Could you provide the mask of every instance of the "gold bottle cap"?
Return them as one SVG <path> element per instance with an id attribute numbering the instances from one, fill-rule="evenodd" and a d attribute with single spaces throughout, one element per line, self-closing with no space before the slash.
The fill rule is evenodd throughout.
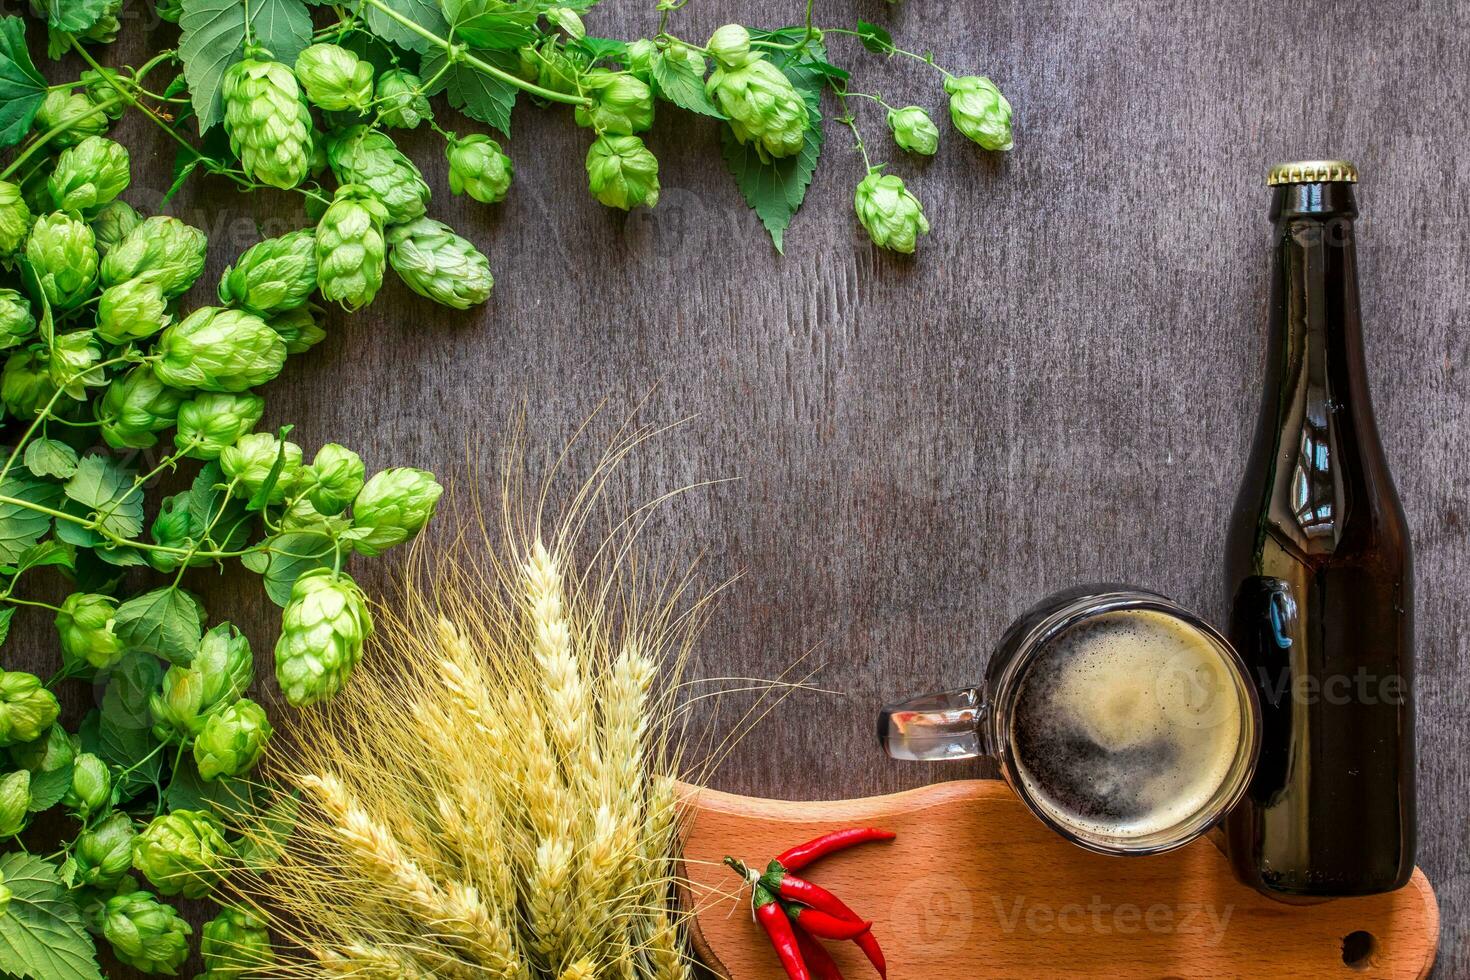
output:
<path id="1" fill-rule="evenodd" d="M 1268 186 L 1305 183 L 1336 182 L 1357 183 L 1359 174 L 1355 165 L 1345 160 L 1311 160 L 1277 164 L 1270 169 L 1267 180 Z"/>

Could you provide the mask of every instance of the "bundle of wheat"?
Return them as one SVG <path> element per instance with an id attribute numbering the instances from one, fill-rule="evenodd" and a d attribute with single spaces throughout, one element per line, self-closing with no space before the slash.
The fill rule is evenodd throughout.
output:
<path id="1" fill-rule="evenodd" d="M 681 762 L 679 679 L 708 603 L 690 593 L 688 577 L 652 574 L 632 560 L 629 543 L 642 519 L 638 510 L 600 547 L 580 547 L 595 488 L 579 496 L 543 543 L 535 519 L 513 519 L 513 489 L 506 488 L 497 540 L 426 547 L 400 599 L 378 612 L 379 640 L 352 683 L 329 706 L 297 718 L 271 765 L 296 814 L 293 831 L 282 839 L 258 831 L 273 859 L 233 877 L 237 900 L 268 920 L 278 942 L 274 963 L 249 970 L 259 976 L 679 978 L 691 975 L 683 918 L 674 901 L 679 810 L 673 777 Z"/>

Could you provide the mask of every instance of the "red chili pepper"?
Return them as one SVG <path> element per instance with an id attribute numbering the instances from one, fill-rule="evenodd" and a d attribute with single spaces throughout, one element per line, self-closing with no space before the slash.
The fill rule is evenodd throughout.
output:
<path id="1" fill-rule="evenodd" d="M 794 929 L 776 898 L 760 884 L 755 884 L 753 891 L 753 899 L 755 907 L 755 916 L 766 932 L 790 980 L 811 980 L 811 975 L 803 958 Z"/>
<path id="2" fill-rule="evenodd" d="M 871 929 L 871 922 L 836 917 L 816 909 L 803 906 L 795 906 L 786 904 L 786 911 L 795 924 L 815 937 L 839 941 L 851 941 Z"/>
<path id="3" fill-rule="evenodd" d="M 793 871 L 799 870 L 819 859 L 829 855 L 864 843 L 893 840 L 896 836 L 894 832 L 873 828 L 852 828 L 825 834 L 803 844 L 795 846 L 778 855 L 776 859 L 785 869 Z"/>
<path id="4" fill-rule="evenodd" d="M 870 930 L 859 935 L 853 941 L 864 953 L 881 977 L 885 980 L 887 976 L 886 967 L 886 960 L 878 940 Z"/>
<path id="5" fill-rule="evenodd" d="M 766 889 L 782 898 L 787 899 L 826 913 L 836 918 L 851 921 L 864 921 L 855 912 L 829 891 L 781 868 L 773 863 L 759 880 Z"/>
<path id="6" fill-rule="evenodd" d="M 835 961 L 823 945 L 806 932 L 798 923 L 794 930 L 799 948 L 809 968 L 814 980 L 845 980 Z"/>

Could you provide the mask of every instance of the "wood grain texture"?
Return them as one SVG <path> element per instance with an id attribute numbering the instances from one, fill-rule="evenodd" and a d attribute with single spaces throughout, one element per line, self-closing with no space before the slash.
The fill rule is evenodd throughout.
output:
<path id="1" fill-rule="evenodd" d="M 330 438 L 359 447 L 371 465 L 419 464 L 453 475 L 468 455 L 494 458 L 506 418 L 524 405 L 532 444 L 549 456 L 604 399 L 618 418 L 646 396 L 645 418 L 692 420 L 625 471 L 629 491 L 643 497 L 704 478 L 739 477 L 672 506 L 648 539 L 670 557 L 705 553 L 708 582 L 741 573 L 717 609 L 699 667 L 710 675 L 776 676 L 802 657 L 827 666 L 816 681 L 841 695 L 799 694 L 734 749 L 713 784 L 750 795 L 814 799 L 887 793 L 937 780 L 994 774 L 985 765 L 903 766 L 881 760 L 871 735 L 875 708 L 886 699 L 973 682 L 1004 623 L 1044 592 L 1082 580 L 1132 580 L 1220 618 L 1219 549 L 1258 403 L 1267 280 L 1265 167 L 1276 159 L 1343 155 L 1361 165 L 1363 314 L 1380 426 L 1417 542 L 1421 863 L 1438 887 L 1445 919 L 1441 975 L 1470 977 L 1470 862 L 1464 804 L 1470 791 L 1468 656 L 1470 364 L 1470 182 L 1462 159 L 1470 134 L 1470 5 L 1456 0 L 1405 3 L 976 2 L 833 0 L 817 5 L 824 24 L 874 18 L 950 67 L 988 72 L 1017 106 L 1017 149 L 994 157 L 946 132 L 936 160 L 913 162 L 886 148 L 880 112 L 859 109 L 867 138 L 924 201 L 935 230 L 912 260 L 878 252 L 864 241 L 850 210 L 861 166 L 829 119 L 829 149 L 782 256 L 775 254 L 721 165 L 716 124 L 662 108 L 650 142 L 662 162 L 663 200 L 655 212 L 611 213 L 587 196 L 582 161 L 587 138 L 564 111 L 519 107 L 514 120 L 515 189 L 493 208 L 449 196 L 441 147 L 424 133 L 406 141 L 434 188 L 432 209 L 488 252 L 499 284 L 488 306 L 462 315 L 432 307 L 394 282 L 364 314 L 332 317 L 332 336 L 268 388 L 269 422 L 293 422 L 307 450 Z M 168 209 L 211 233 L 211 270 L 189 300 L 208 303 L 215 275 L 247 245 L 302 221 L 288 194 L 242 196 L 209 180 L 192 184 Z M 246 574 L 192 576 L 214 615 L 243 623 L 265 663 L 278 616 Z M 840 60 L 863 63 L 863 87 L 943 113 L 937 78 L 908 60 L 882 61 L 834 38 Z M 703 1 L 680 13 L 674 29 L 696 39 L 729 19 L 773 26 L 799 18 L 799 3 Z M 151 209 L 167 185 L 172 151 L 163 137 L 132 120 L 121 129 L 141 177 L 127 199 Z M 18 615 L 5 663 L 50 670 L 57 658 L 49 622 Z M 646 35 L 657 25 L 652 2 L 609 0 L 588 17 L 595 34 Z M 131 61 L 177 36 L 133 2 L 112 61 Z M 365 586 L 386 590 L 392 562 L 362 564 Z"/>
<path id="2" fill-rule="evenodd" d="M 698 908 L 697 942 L 707 961 L 732 980 L 780 976 L 780 967 L 749 911 L 749 892 L 721 861 L 727 853 L 754 861 L 833 828 L 874 825 L 897 832 L 897 840 L 831 856 L 801 873 L 846 900 L 872 927 L 885 952 L 891 977 L 969 980 L 981 963 L 986 978 L 1049 977 L 1425 977 L 1434 963 L 1440 916 L 1428 881 L 1418 872 L 1407 887 L 1388 895 L 1287 908 L 1235 882 L 1222 851 L 1206 839 L 1159 857 L 1126 859 L 1092 854 L 1065 842 L 1035 819 L 1003 782 L 953 781 L 878 798 L 793 804 L 686 788 L 688 823 L 684 851 L 693 907 Z M 873 975 L 854 946 L 829 946 L 846 976 Z M 1357 931 L 1371 935 L 1371 950 L 1346 965 L 1343 937 Z"/>

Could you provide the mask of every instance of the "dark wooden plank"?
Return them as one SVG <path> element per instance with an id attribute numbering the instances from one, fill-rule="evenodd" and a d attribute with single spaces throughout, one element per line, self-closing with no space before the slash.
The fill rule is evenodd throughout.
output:
<path id="1" fill-rule="evenodd" d="M 494 208 L 448 196 L 440 147 L 426 137 L 410 141 L 436 192 L 432 209 L 488 251 L 499 283 L 488 307 L 466 315 L 438 311 L 393 285 L 364 315 L 333 317 L 331 338 L 269 389 L 272 420 L 295 422 L 308 449 L 329 438 L 359 446 L 372 464 L 416 463 L 453 475 L 467 454 L 493 461 L 504 420 L 524 405 L 534 447 L 555 448 L 605 398 L 618 418 L 647 395 L 646 418 L 693 421 L 629 467 L 629 490 L 641 496 L 706 477 L 742 478 L 677 503 L 649 539 L 663 554 L 706 552 L 708 581 L 743 572 L 718 608 L 700 664 L 709 674 L 779 675 L 804 654 L 828 666 L 817 680 L 842 696 L 798 694 L 735 749 L 714 782 L 736 792 L 805 798 L 861 795 L 990 771 L 985 766 L 905 767 L 881 762 L 870 735 L 875 706 L 895 696 L 974 680 L 1005 621 L 1042 592 L 1080 580 L 1122 577 L 1220 615 L 1219 545 L 1256 406 L 1264 320 L 1266 164 L 1280 158 L 1342 154 L 1360 163 L 1367 338 L 1381 427 L 1418 542 L 1422 861 L 1444 906 L 1443 976 L 1470 973 L 1470 877 L 1462 806 L 1470 785 L 1465 722 L 1467 461 L 1466 313 L 1470 284 L 1465 168 L 1469 6 L 1445 0 L 1410 5 L 1133 2 L 968 4 L 859 2 L 824 4 L 823 23 L 884 18 L 912 49 L 933 48 L 942 64 L 991 74 L 1017 105 L 1017 149 L 997 159 L 947 133 L 937 160 L 915 164 L 887 148 L 878 111 L 860 109 L 867 139 L 924 200 L 935 228 L 914 260 L 880 254 L 863 241 L 849 204 L 861 167 L 838 126 L 784 258 L 775 254 L 722 169 L 715 124 L 662 109 L 651 143 L 661 160 L 665 199 L 654 213 L 612 214 L 587 196 L 581 161 L 587 139 L 563 110 L 517 110 L 515 189 Z M 288 197 L 242 198 L 215 184 L 194 184 L 172 210 L 211 231 L 214 272 L 254 239 L 257 220 L 278 231 L 297 212 Z M 843 60 L 863 63 L 862 88 L 941 110 L 937 79 L 918 63 L 876 59 L 835 38 Z M 265 656 L 276 616 L 249 582 L 204 582 L 215 613 L 244 621 Z M 691 4 L 674 29 L 697 39 L 728 18 L 770 23 L 772 4 Z M 165 188 L 169 146 L 134 123 L 124 132 L 149 176 L 130 196 L 145 205 Z M 634 35 L 655 29 L 652 4 L 608 4 L 588 17 L 596 33 Z M 23 616 L 8 657 L 33 666 L 54 660 L 48 623 Z M 116 53 L 134 55 L 169 32 L 134 32 Z M 364 579 L 381 589 L 389 570 L 378 562 Z"/>

